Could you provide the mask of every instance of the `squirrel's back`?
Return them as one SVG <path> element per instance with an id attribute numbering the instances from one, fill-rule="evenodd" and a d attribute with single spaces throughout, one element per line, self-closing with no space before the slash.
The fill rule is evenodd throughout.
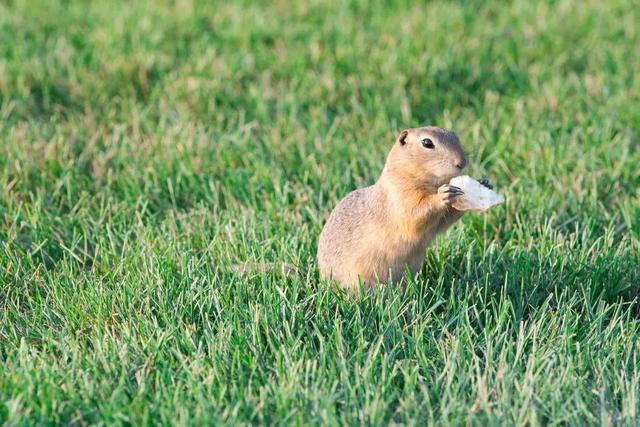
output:
<path id="1" fill-rule="evenodd" d="M 321 274 L 325 279 L 330 277 L 341 282 L 348 281 L 344 273 L 354 261 L 352 257 L 361 252 L 359 248 L 363 241 L 362 237 L 366 232 L 367 225 L 374 220 L 376 209 L 372 205 L 376 204 L 375 186 L 370 186 L 352 191 L 339 202 L 331 213 L 319 237 L 317 254 L 319 267 Z M 339 265 L 345 268 L 334 268 Z"/>

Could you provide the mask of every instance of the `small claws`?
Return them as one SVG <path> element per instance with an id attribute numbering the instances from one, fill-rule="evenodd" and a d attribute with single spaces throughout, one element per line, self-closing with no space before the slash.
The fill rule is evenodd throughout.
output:
<path id="1" fill-rule="evenodd" d="M 485 187 L 491 190 L 493 189 L 493 185 L 491 185 L 487 176 L 483 176 L 478 182 Z"/>
<path id="2" fill-rule="evenodd" d="M 447 184 L 445 184 L 438 189 L 438 193 L 439 193 L 445 206 L 451 206 L 454 200 L 458 197 L 463 195 L 464 193 L 461 188 Z"/>
<path id="3" fill-rule="evenodd" d="M 445 193 L 449 193 L 455 195 L 462 195 L 464 194 L 463 190 L 458 187 L 454 186 L 448 186 L 448 188 L 443 192 Z"/>

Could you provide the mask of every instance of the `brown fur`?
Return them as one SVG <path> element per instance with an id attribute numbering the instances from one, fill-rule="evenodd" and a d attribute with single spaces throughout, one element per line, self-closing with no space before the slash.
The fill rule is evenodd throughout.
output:
<path id="1" fill-rule="evenodd" d="M 353 191 L 340 201 L 331 214 L 320 235 L 317 256 L 322 278 L 337 280 L 346 289 L 355 290 L 360 279 L 366 288 L 391 280 L 395 282 L 399 281 L 407 268 L 414 274 L 422 267 L 427 246 L 438 234 L 443 232 L 463 215 L 450 206 L 456 196 L 447 184 L 453 176 L 458 176 L 467 163 L 457 136 L 451 131 L 435 127 L 423 127 L 402 131 L 390 151 L 385 166 L 379 179 L 374 185 Z M 421 141 L 426 138 L 432 139 L 435 148 L 424 148 Z"/>

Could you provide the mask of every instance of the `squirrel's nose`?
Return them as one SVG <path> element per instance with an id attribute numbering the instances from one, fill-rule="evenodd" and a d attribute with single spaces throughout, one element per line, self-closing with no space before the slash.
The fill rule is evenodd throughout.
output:
<path id="1" fill-rule="evenodd" d="M 455 164 L 457 168 L 461 170 L 465 167 L 467 163 L 466 158 L 465 160 L 464 158 L 460 160 Z"/>

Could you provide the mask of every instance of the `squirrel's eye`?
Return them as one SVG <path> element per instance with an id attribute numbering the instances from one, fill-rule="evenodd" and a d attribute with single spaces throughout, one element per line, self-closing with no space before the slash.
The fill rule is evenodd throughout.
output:
<path id="1" fill-rule="evenodd" d="M 423 147 L 431 149 L 435 148 L 435 146 L 432 140 L 428 138 L 426 138 L 421 141 Z"/>

